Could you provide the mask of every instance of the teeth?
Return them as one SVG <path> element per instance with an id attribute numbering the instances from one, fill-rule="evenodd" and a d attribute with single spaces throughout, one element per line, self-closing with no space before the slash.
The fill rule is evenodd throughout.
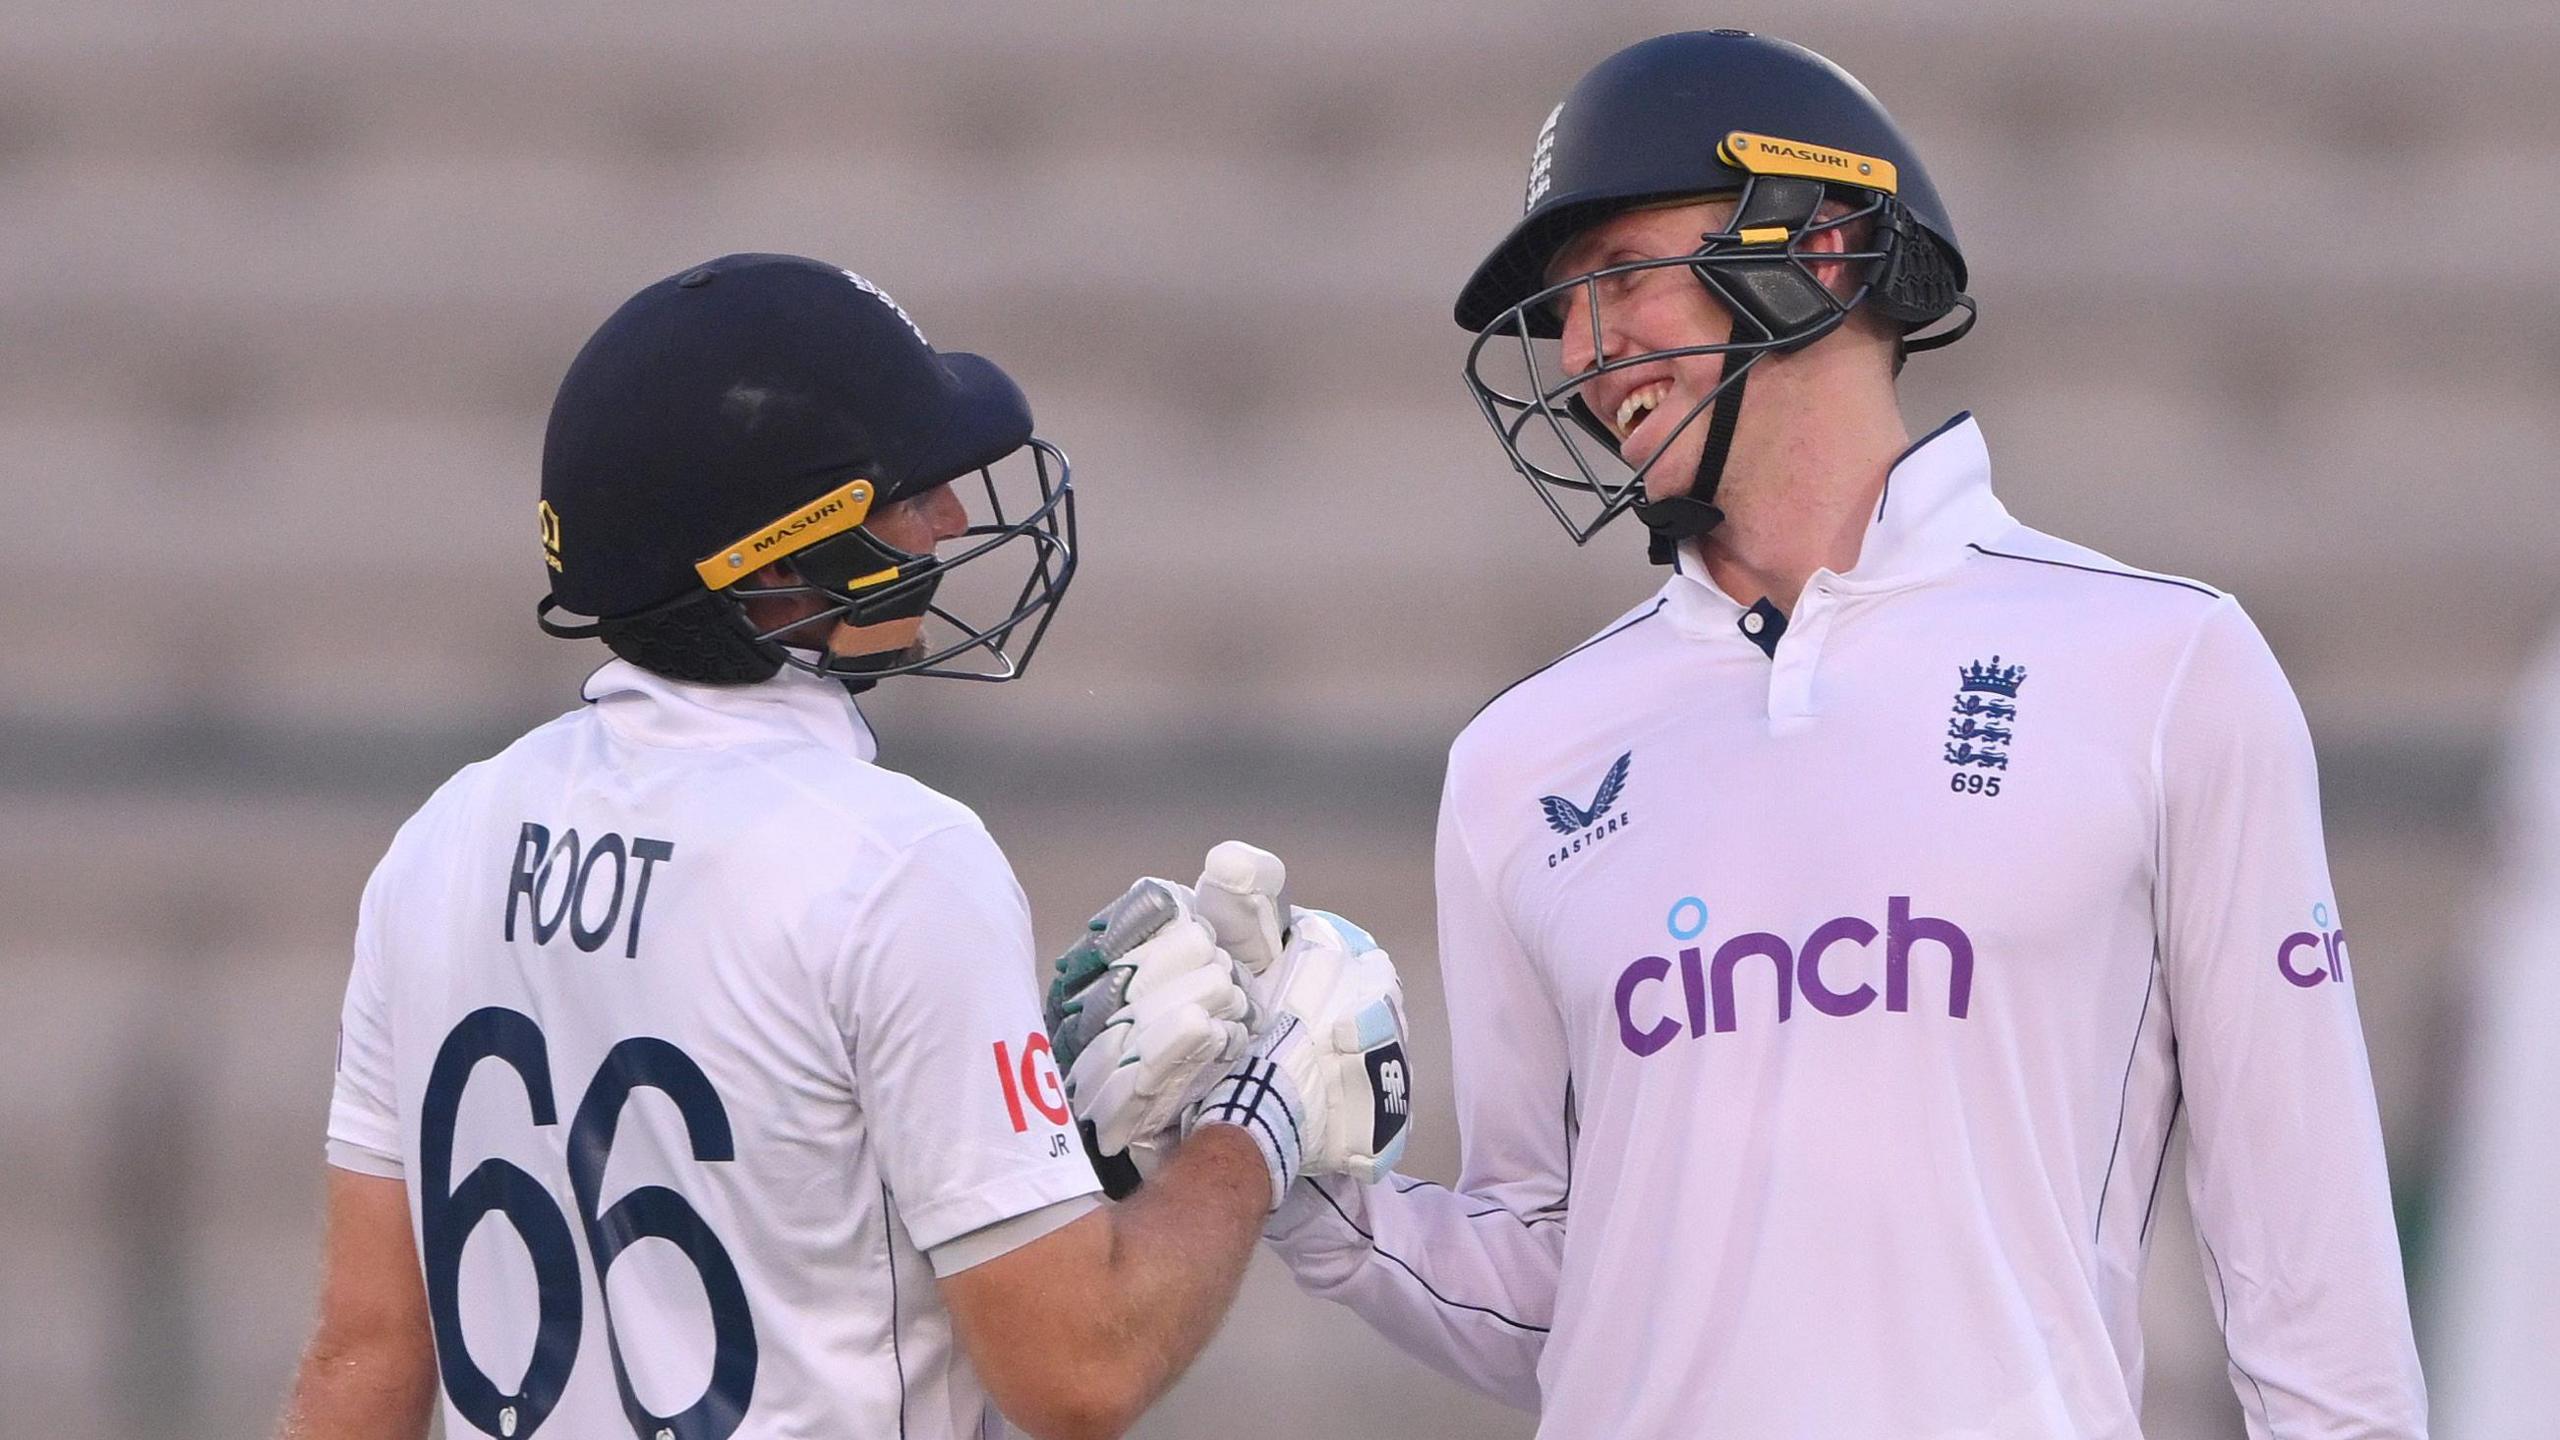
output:
<path id="1" fill-rule="evenodd" d="M 1622 438 L 1631 431 L 1636 418 L 1655 409 L 1669 389 L 1669 382 L 1665 381 L 1639 388 L 1623 399 L 1616 413 L 1616 427 Z"/>

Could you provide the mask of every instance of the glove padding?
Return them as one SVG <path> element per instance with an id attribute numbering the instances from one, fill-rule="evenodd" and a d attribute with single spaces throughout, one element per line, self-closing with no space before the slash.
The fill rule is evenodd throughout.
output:
<path id="1" fill-rule="evenodd" d="M 1212 851 L 1197 894 L 1197 909 L 1247 976 L 1261 1030 L 1246 1058 L 1212 1089 L 1184 1132 L 1212 1123 L 1238 1124 L 1256 1140 L 1273 1174 L 1275 1208 L 1298 1175 L 1346 1174 L 1367 1184 L 1390 1171 L 1400 1158 L 1410 1130 L 1410 1079 L 1400 982 L 1389 957 L 1364 930 L 1335 914 L 1285 906 L 1285 870 L 1277 857 L 1238 842 L 1226 842 Z"/>
<path id="2" fill-rule="evenodd" d="M 1123 1155 L 1144 1175 L 1174 1139 L 1184 1116 L 1250 1046 L 1249 1001 L 1231 961 L 1193 909 L 1189 890 L 1169 882 L 1144 878 L 1090 922 L 1088 935 L 1058 959 L 1045 1014 L 1055 1059 L 1064 1070 L 1067 1096 L 1098 1162 Z"/>
<path id="3" fill-rule="evenodd" d="M 1230 840 L 1216 845 L 1207 855 L 1195 894 L 1197 914 L 1209 923 L 1218 942 L 1250 977 L 1261 977 L 1272 972 L 1283 952 L 1291 910 L 1286 901 L 1286 868 L 1279 856 L 1244 842 Z"/>

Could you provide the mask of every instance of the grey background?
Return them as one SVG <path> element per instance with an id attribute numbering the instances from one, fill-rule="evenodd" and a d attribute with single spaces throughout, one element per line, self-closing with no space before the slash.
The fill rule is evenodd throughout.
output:
<path id="1" fill-rule="evenodd" d="M 1441 749 L 1482 699 L 1602 623 L 1655 583 L 1630 532 L 1576 552 L 1507 470 L 1457 384 L 1454 286 L 1512 215 L 1536 123 L 1583 67 L 1661 29 L 1754 24 L 1814 45 L 1861 73 L 1920 139 L 1972 259 L 1984 326 L 1907 377 L 1913 432 L 1975 408 L 2016 514 L 2142 566 L 2198 575 L 2243 596 L 2296 680 L 2323 752 L 2336 869 L 2418 1278 L 2472 964 L 2464 926 L 2489 841 L 2481 798 L 2506 692 L 2560 590 L 2549 560 L 2560 284 L 2546 258 L 2560 210 L 2560 12 L 2536 0 L 2377 4 L 1675 4 L 968 0 L 913 6 L 602 4 L 8 4 L 0 10 L 0 1073 L 0 1431 L 63 1437 L 253 1434 L 268 1422 L 309 1317 L 330 1041 L 357 889 L 396 824 L 448 771 L 570 704 L 593 651 L 539 637 L 532 503 L 543 416 L 562 366 L 593 325 L 638 284 L 728 249 L 805 250 L 874 276 L 946 347 L 984 350 L 1014 371 L 1077 466 L 1088 565 L 1032 679 L 1011 687 L 895 685 L 872 710 L 891 759 L 982 809 L 1056 937 L 1138 870 L 1186 874 L 1208 843 L 1240 834 L 1290 854 L 1301 891 L 1370 922 L 1406 963 L 1425 1086 L 1414 1173 L 1453 1173 L 1427 859 Z M 1347 1314 L 1299 1296 L 1266 1259 L 1224 1335 L 1142 1434 L 1527 1435 L 1529 1424 L 1400 1359 Z M 2190 1241 L 2176 1222 L 2156 1232 L 2148 1422 L 2156 1440 L 2239 1434 Z"/>

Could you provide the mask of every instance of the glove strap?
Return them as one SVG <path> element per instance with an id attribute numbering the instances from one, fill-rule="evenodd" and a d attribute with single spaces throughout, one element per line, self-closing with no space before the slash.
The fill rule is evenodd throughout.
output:
<path id="1" fill-rule="evenodd" d="M 1079 1121 L 1077 1127 L 1087 1155 L 1108 1199 L 1115 1201 L 1125 1200 L 1142 1186 L 1143 1177 L 1132 1154 L 1127 1150 L 1105 1155 L 1099 1148 L 1096 1126 L 1090 1121 Z"/>

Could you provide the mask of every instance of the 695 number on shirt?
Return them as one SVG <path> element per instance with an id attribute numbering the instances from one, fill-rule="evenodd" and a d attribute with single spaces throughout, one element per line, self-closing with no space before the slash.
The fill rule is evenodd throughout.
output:
<path id="1" fill-rule="evenodd" d="M 502 1007 L 485 1007 L 463 1018 L 439 1048 L 421 1107 L 420 1247 L 441 1379 L 453 1407 L 478 1430 L 503 1440 L 533 1436 L 558 1403 L 576 1361 L 585 1320 L 584 1284 L 567 1221 L 548 1188 L 521 1167 L 497 1157 L 485 1158 L 457 1184 L 452 1181 L 455 1128 L 465 1086 L 480 1060 L 499 1060 L 521 1080 L 534 1126 L 554 1126 L 557 1116 L 546 1037 L 531 1017 Z M 678 1107 L 695 1161 L 728 1162 L 736 1153 L 728 1116 L 707 1075 L 684 1051 L 664 1040 L 635 1036 L 612 1047 L 572 1116 L 567 1149 L 568 1176 L 595 1273 L 600 1307 L 606 1305 L 604 1276 L 624 1249 L 645 1238 L 675 1245 L 698 1272 L 713 1319 L 715 1345 L 709 1383 L 697 1401 L 670 1416 L 652 1413 L 635 1394 L 608 1308 L 608 1344 L 623 1410 L 635 1433 L 649 1440 L 723 1440 L 738 1428 L 752 1399 L 758 1356 L 754 1327 L 738 1273 L 724 1245 L 687 1201 L 665 1186 L 641 1186 L 600 1210 L 602 1179 L 626 1102 L 637 1088 L 657 1088 Z M 495 1213 L 515 1230 L 531 1258 L 536 1281 L 537 1334 L 526 1372 L 514 1392 L 502 1392 L 472 1359 L 464 1343 L 458 1291 L 464 1247 L 475 1227 Z"/>

